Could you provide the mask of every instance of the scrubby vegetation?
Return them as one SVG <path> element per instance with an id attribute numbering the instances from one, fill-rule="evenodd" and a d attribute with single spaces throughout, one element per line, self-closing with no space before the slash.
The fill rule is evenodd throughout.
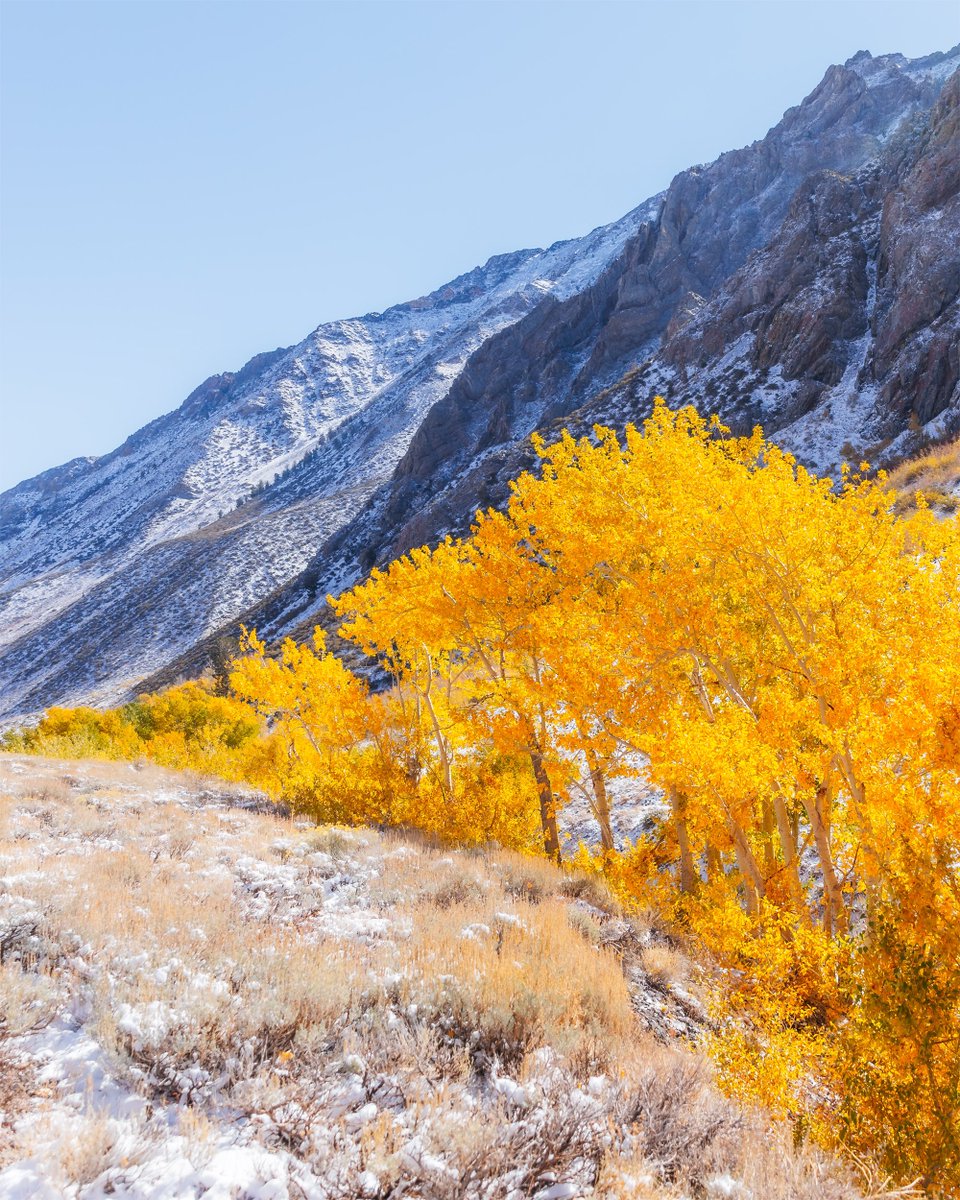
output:
<path id="1" fill-rule="evenodd" d="M 470 538 L 413 552 L 332 602 L 345 636 L 392 674 L 394 688 L 376 696 L 317 640 L 313 648 L 286 643 L 274 657 L 252 631 L 230 674 L 230 695 L 193 683 L 111 713 L 58 710 L 8 744 L 23 750 L 153 759 L 245 780 L 317 819 L 415 829 L 440 841 L 573 859 L 585 878 L 600 878 L 629 912 L 652 911 L 715 966 L 714 1027 L 706 1038 L 722 1088 L 745 1104 L 763 1103 L 803 1139 L 842 1149 L 905 1183 L 917 1178 L 931 1196 L 948 1196 L 960 1183 L 960 542 L 956 521 L 938 521 L 919 492 L 907 515 L 883 476 L 817 480 L 760 435 L 738 439 L 689 410 L 674 414 L 660 405 L 644 429 L 539 447 L 542 471 L 516 481 L 508 512 L 479 514 Z M 648 839 L 617 849 L 611 816 L 616 781 L 641 771 L 662 791 L 669 810 Z M 598 828 L 595 847 L 564 847 L 557 815 L 577 791 L 588 795 Z"/>
<path id="2" fill-rule="evenodd" d="M 934 510 L 947 514 L 954 514 L 960 511 L 960 438 L 927 451 L 914 459 L 899 466 L 890 473 L 889 484 L 899 494 L 897 505 L 898 511 L 907 511 L 915 507 L 918 495 L 922 503 Z"/>
<path id="3" fill-rule="evenodd" d="M 325 1200 L 410 1196 L 426 1200 L 498 1200 L 504 1196 L 642 1198 L 761 1196 L 766 1200 L 856 1200 L 859 1195 L 845 1167 L 810 1146 L 795 1147 L 787 1130 L 719 1095 L 703 1058 L 678 1040 L 643 1031 L 646 1012 L 668 1027 L 704 1022 L 689 965 L 660 928 L 624 914 L 600 882 L 498 849 L 453 855 L 408 837 L 290 822 L 261 812 L 246 794 L 145 767 L 82 763 L 70 778 L 53 759 L 0 763 L 0 865 L 17 864 L 0 897 L 0 1044 L 2 1105 L 10 1121 L 0 1153 L 0 1192 L 13 1195 L 242 1197 Z"/>

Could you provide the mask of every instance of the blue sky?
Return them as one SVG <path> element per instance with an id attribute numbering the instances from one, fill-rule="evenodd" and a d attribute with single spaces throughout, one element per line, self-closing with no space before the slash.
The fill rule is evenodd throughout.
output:
<path id="1" fill-rule="evenodd" d="M 2 177 L 2 336 L 0 488 L 77 455 L 106 453 L 147 420 L 175 407 L 210 373 L 238 368 L 256 352 L 297 341 L 322 321 L 368 312 L 421 294 L 494 254 L 577 235 L 619 216 L 666 185 L 677 171 L 759 137 L 817 84 L 827 67 L 862 49 L 920 55 L 960 42 L 960 9 L 949 2 L 628 2 L 344 3 L 120 0 L 114 3 L 7 0 L 2 6 Z"/>

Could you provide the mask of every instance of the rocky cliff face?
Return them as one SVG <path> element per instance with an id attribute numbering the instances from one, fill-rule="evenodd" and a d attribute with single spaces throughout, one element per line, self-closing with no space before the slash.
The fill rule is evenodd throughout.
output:
<path id="1" fill-rule="evenodd" d="M 945 437 L 960 428 L 957 358 L 960 273 L 960 75 L 952 75 L 927 118 L 902 127 L 877 158 L 855 173 L 815 172 L 798 188 L 779 234 L 663 345 L 657 361 L 644 368 L 649 373 L 669 367 L 668 381 L 682 393 L 717 401 L 740 426 L 760 422 L 815 465 L 832 466 L 845 456 L 894 459 L 916 448 L 923 437 Z"/>
<path id="2" fill-rule="evenodd" d="M 827 72 L 820 86 L 760 141 L 679 175 L 668 188 L 617 223 L 576 241 L 499 257 L 422 299 L 386 312 L 321 327 L 296 347 L 259 356 L 238 373 L 209 379 L 175 412 L 148 426 L 108 457 L 72 462 L 0 496 L 0 688 L 6 713 L 28 712 L 57 701 L 114 701 L 139 685 L 203 667 L 212 641 L 244 617 L 273 633 L 302 630 L 322 615 L 324 597 L 400 551 L 466 525 L 477 506 L 503 501 L 508 479 L 529 463 L 529 432 L 642 419 L 657 391 L 719 413 L 740 429 L 758 422 L 817 469 L 833 469 L 844 457 L 901 457 L 925 439 L 960 430 L 960 74 L 960 49 L 918 60 L 863 54 Z"/>
<path id="3" fill-rule="evenodd" d="M 820 86 L 760 142 L 679 175 L 595 285 L 561 303 L 541 307 L 482 346 L 421 426 L 395 472 L 376 532 L 363 534 L 385 559 L 458 524 L 473 495 L 485 502 L 502 502 L 505 480 L 529 460 L 518 443 L 530 430 L 567 422 L 587 430 L 597 419 L 615 426 L 644 417 L 656 392 L 714 411 L 745 430 L 758 422 L 778 433 L 813 466 L 825 470 L 886 440 L 896 455 L 924 436 L 948 435 L 960 416 L 956 393 L 957 275 L 960 265 L 957 107 L 959 53 L 918 61 L 862 56 L 829 70 Z"/>

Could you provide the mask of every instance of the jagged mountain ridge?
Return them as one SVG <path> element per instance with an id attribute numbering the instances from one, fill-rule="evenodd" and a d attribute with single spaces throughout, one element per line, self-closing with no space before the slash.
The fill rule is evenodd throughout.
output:
<path id="1" fill-rule="evenodd" d="M 579 309 L 591 304 L 608 313 L 592 326 L 584 364 L 559 387 L 542 388 L 539 412 L 498 442 L 505 447 L 529 426 L 542 428 L 558 421 L 588 429 L 597 419 L 616 426 L 645 416 L 657 392 L 715 410 L 744 431 L 759 421 L 816 468 L 834 468 L 852 431 L 844 413 L 827 422 L 835 436 L 817 439 L 792 423 L 829 402 L 828 386 L 840 383 L 848 359 L 855 359 L 875 304 L 877 256 L 897 240 L 868 227 L 880 221 L 885 200 L 903 194 L 895 185 L 916 158 L 916 170 L 939 180 L 942 219 L 917 229 L 914 258 L 938 264 L 938 277 L 911 284 L 938 297 L 935 315 L 956 356 L 960 250 L 956 67 L 960 57 L 953 53 L 953 81 L 940 98 L 942 108 L 909 115 L 909 79 L 874 70 L 865 81 L 853 68 L 831 68 L 820 87 L 761 142 L 678 176 L 668 191 L 657 223 L 640 231 L 627 247 L 620 271 L 558 309 L 547 336 L 579 335 Z M 388 548 L 388 557 L 433 537 L 463 510 L 462 492 L 477 490 L 477 473 L 489 477 L 489 502 L 498 503 L 505 494 L 501 470 L 491 477 L 490 422 L 512 425 L 504 416 L 535 382 L 541 363 L 553 363 L 536 345 L 525 355 L 502 349 L 526 328 L 542 343 L 541 309 L 482 346 L 418 432 L 398 469 L 380 530 L 372 540 Z M 957 372 L 946 371 L 935 393 L 926 397 L 925 425 L 947 411 L 948 419 L 930 433 L 946 436 L 957 414 Z M 879 441 L 897 421 L 895 396 L 885 396 L 895 419 L 861 430 L 861 445 Z M 736 343 L 750 333 L 757 369 L 741 374 Z M 738 321 L 721 304 L 728 289 L 740 286 Z M 905 285 L 887 288 L 893 307 L 914 304 Z M 841 208 L 867 189 L 859 222 Z M 805 342 L 792 328 L 806 314 L 813 333 Z M 453 445 L 440 471 L 433 446 Z M 707 331 L 709 345 L 692 343 L 691 326 Z M 516 455 L 507 453 L 509 476 L 520 465 Z M 771 317 L 766 330 L 755 325 L 765 313 Z M 890 102 L 901 117 L 890 123 Z M 810 171 L 812 145 L 819 165 Z"/>
<path id="2" fill-rule="evenodd" d="M 886 440 L 895 454 L 923 432 L 945 436 L 960 423 L 956 368 L 960 279 L 958 50 L 918 60 L 862 54 L 828 71 L 820 86 L 760 141 L 679 175 L 666 192 L 583 240 L 502 256 L 424 299 L 355 321 L 324 326 L 299 346 L 257 357 L 240 374 L 209 379 L 174 413 L 151 424 L 105 459 L 80 460 L 29 481 L 0 498 L 0 559 L 2 565 L 0 684 L 8 713 L 31 711 L 58 700 L 115 700 L 152 672 L 155 682 L 203 665 L 207 638 L 234 628 L 240 614 L 274 634 L 302 630 L 322 614 L 324 595 L 351 582 L 374 562 L 464 524 L 478 505 L 502 501 L 507 479 L 529 462 L 526 436 L 535 428 L 641 418 L 655 390 L 688 399 L 744 426 L 758 419 L 816 467 L 835 466 L 842 452 Z M 245 502 L 250 489 L 288 466 L 290 473 Z"/>
<path id="3" fill-rule="evenodd" d="M 960 338 L 960 219 L 959 54 L 915 64 L 949 78 L 932 109 L 905 112 L 900 62 L 859 56 L 847 68 L 831 68 L 820 87 L 761 142 L 675 179 L 656 222 L 643 228 L 593 288 L 557 306 L 544 306 L 480 347 L 445 398 L 431 411 L 390 483 L 359 520 L 326 545 L 301 578 L 247 616 L 270 633 L 304 634 L 323 611 L 329 568 L 357 562 L 365 569 L 449 530 L 463 531 L 476 505 L 503 503 L 509 480 L 533 464 L 526 429 L 588 431 L 595 421 L 617 426 L 644 418 L 656 393 L 721 414 L 741 432 L 760 422 L 813 466 L 829 470 L 846 457 L 877 456 L 884 441 L 891 462 L 915 448 L 924 437 L 947 437 L 960 426 L 957 349 Z M 703 173 L 728 174 L 729 164 L 757 178 L 752 192 L 773 211 L 766 219 L 773 234 L 707 299 L 683 288 L 686 263 L 668 257 L 672 248 L 689 239 L 695 219 L 728 240 L 737 220 L 720 221 L 715 189 L 702 186 Z M 905 204 L 924 213 L 913 234 L 916 261 L 928 274 L 922 285 L 903 289 L 877 268 L 897 238 L 880 228 Z M 820 161 L 833 164 L 807 173 L 793 191 L 766 173 L 785 130 L 821 147 Z M 562 387 L 556 386 L 558 343 L 583 337 L 584 311 L 602 315 L 586 328 L 594 340 Z M 675 290 L 656 316 L 663 331 L 650 339 L 651 309 L 635 302 L 637 291 L 666 276 Z M 530 395 L 532 373 L 555 373 L 535 417 L 516 422 L 517 396 Z M 859 111 L 853 157 L 866 157 L 863 167 L 845 176 L 836 169 L 852 143 L 848 115 Z M 879 363 L 886 390 L 874 378 L 872 321 L 890 358 Z M 707 202 L 699 212 L 688 203 L 692 174 Z M 549 353 L 528 348 L 533 340 L 554 339 Z M 913 358 L 928 365 L 928 376 L 917 381 Z M 710 247 L 696 237 L 696 265 Z M 667 271 L 656 274 L 656 256 L 667 259 Z M 631 338 L 622 332 L 633 321 L 642 327 Z M 901 114 L 890 126 L 890 99 Z M 619 356 L 611 347 L 635 345 Z"/>

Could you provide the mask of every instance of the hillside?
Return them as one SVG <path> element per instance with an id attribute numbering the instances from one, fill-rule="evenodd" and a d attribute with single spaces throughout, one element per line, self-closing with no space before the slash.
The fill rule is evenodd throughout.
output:
<path id="1" fill-rule="evenodd" d="M 918 495 L 937 513 L 947 516 L 960 512 L 960 439 L 920 454 L 897 467 L 890 475 L 890 484 L 901 496 L 900 505 L 905 510 L 913 506 Z"/>
<path id="2" fill-rule="evenodd" d="M 325 598 L 406 548 L 464 527 L 478 506 L 503 502 L 508 481 L 529 461 L 528 434 L 564 423 L 581 430 L 598 419 L 618 426 L 645 416 L 657 391 L 719 413 L 739 430 L 758 420 L 806 463 L 826 470 L 868 454 L 891 462 L 960 428 L 960 259 L 959 48 L 920 59 L 862 54 L 828 70 L 819 86 L 759 141 L 679 174 L 664 192 L 584 238 L 498 257 L 421 299 L 375 314 L 322 326 L 297 346 L 255 357 L 242 371 L 208 379 L 174 412 L 150 424 L 105 458 L 75 461 L 19 485 L 0 498 L 0 713 L 10 718 L 59 702 L 113 703 L 147 684 L 203 669 L 219 636 L 233 634 L 241 616 L 275 635 L 306 628 L 323 615 Z"/>
<path id="3" fill-rule="evenodd" d="M 498 257 L 426 297 L 381 313 L 321 327 L 296 346 L 256 357 L 237 373 L 208 378 L 176 411 L 145 427 L 106 458 L 77 460 L 19 485 L 0 497 L 0 537 L 3 589 L 0 599 L 0 643 L 6 672 L 3 694 L 14 711 L 52 697 L 82 694 L 106 701 L 304 568 L 318 546 L 359 512 L 371 494 L 387 480 L 420 422 L 482 340 L 541 301 L 546 292 L 574 289 L 618 251 L 634 221 L 630 218 L 573 243 Z"/>
<path id="4" fill-rule="evenodd" d="M 3 756 L 0 765 L 0 1194 L 12 1200 L 190 1197 L 212 1200 L 534 1198 L 762 1197 L 766 1200 L 853 1200 L 860 1195 L 839 1168 L 814 1151 L 794 1149 L 784 1131 L 718 1097 L 695 1043 L 709 1024 L 697 996 L 705 978 L 657 927 L 624 917 L 600 883 L 504 852 L 443 853 L 406 838 L 295 823 L 250 792 L 146 766 Z"/>

